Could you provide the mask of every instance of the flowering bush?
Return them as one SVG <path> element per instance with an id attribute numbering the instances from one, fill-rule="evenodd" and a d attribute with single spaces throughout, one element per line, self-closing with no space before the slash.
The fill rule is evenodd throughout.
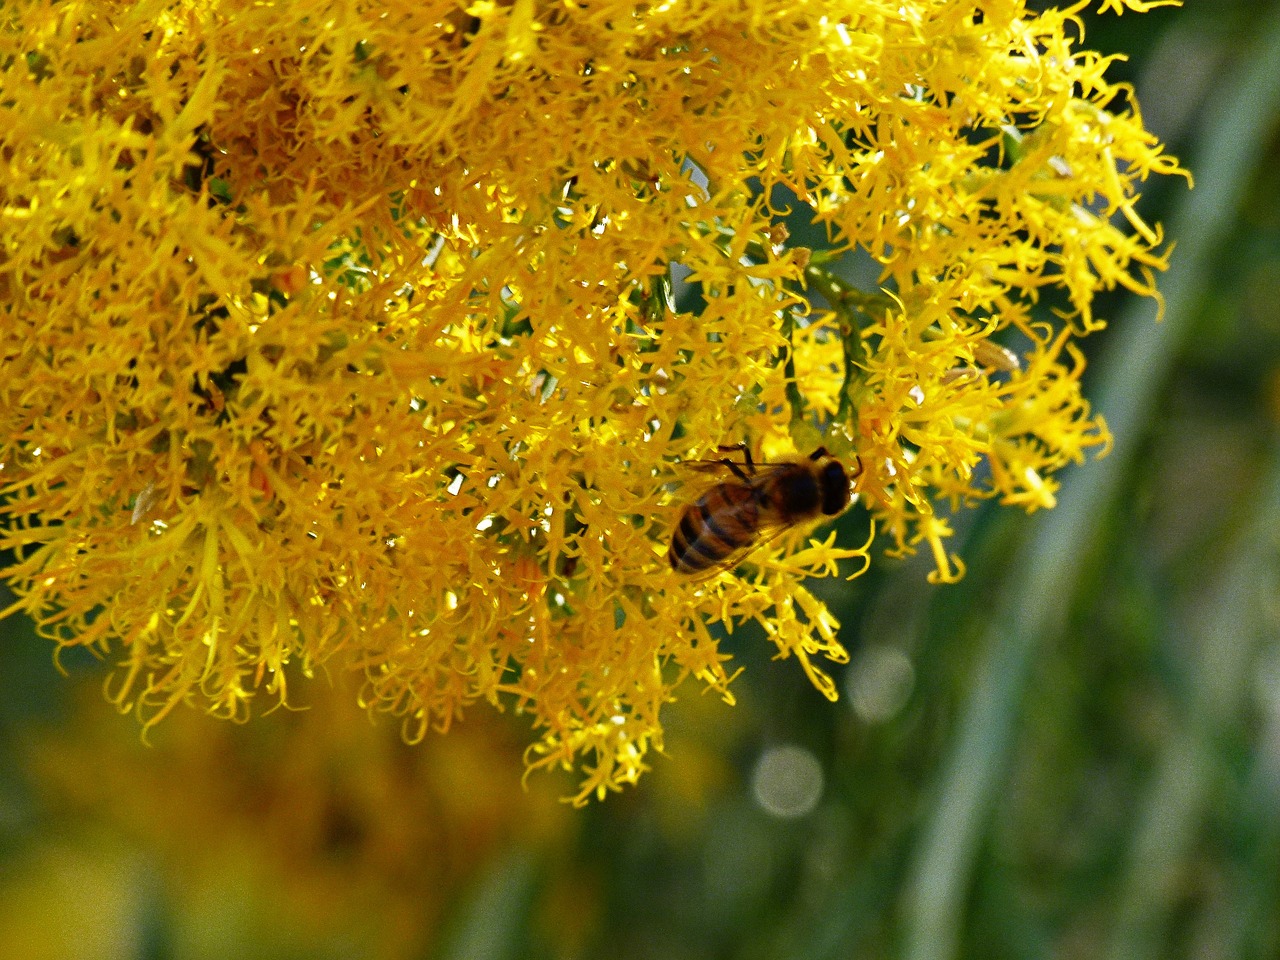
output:
<path id="1" fill-rule="evenodd" d="M 818 661 L 844 659 L 833 618 L 802 583 L 872 549 L 785 535 L 754 552 L 739 576 L 681 577 L 664 558 L 672 526 L 695 492 L 680 464 L 739 441 L 772 457 L 825 447 L 861 468 L 855 487 L 882 540 L 897 551 L 928 545 L 943 581 L 960 575 L 944 513 L 990 496 L 1029 509 L 1053 505 L 1055 471 L 1108 441 L 1080 392 L 1078 338 L 1101 326 L 1092 297 L 1117 284 L 1151 296 L 1163 238 L 1133 211 L 1139 181 L 1178 169 L 1105 77 L 1109 59 L 1077 48 L 1079 5 L 1033 15 L 1020 0 L 633 4 L 617 2 L 216 3 L 71 1 L 8 4 L 0 30 L 0 212 L 0 464 L 2 536 L 17 602 L 57 644 L 85 646 L 118 663 L 108 695 L 152 723 L 184 701 L 239 720 L 259 690 L 284 699 L 287 680 L 326 666 L 362 674 L 364 704 L 402 716 L 409 739 L 447 726 L 476 699 L 529 714 L 538 732 L 528 762 L 579 768 L 582 799 L 636 779 L 661 736 L 660 709 L 689 674 L 728 697 L 730 676 L 711 627 L 752 620 L 831 697 L 835 690 Z M 781 203 L 803 204 L 832 240 L 821 252 L 788 243 Z M 841 278 L 841 253 L 869 255 L 881 273 L 871 290 Z M 1060 291 L 1060 310 L 1032 312 L 1045 287 Z"/>

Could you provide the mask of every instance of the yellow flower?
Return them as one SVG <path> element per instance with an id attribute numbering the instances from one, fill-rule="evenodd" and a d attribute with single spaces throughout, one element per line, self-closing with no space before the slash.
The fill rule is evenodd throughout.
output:
<path id="1" fill-rule="evenodd" d="M 85 645 L 120 664 L 109 695 L 151 723 L 184 701 L 241 719 L 260 690 L 277 697 L 322 666 L 359 672 L 364 704 L 400 715 L 410 740 L 449 726 L 476 699 L 528 715 L 538 734 L 529 763 L 581 769 L 580 800 L 636 780 L 662 736 L 661 710 L 689 674 L 729 698 L 730 675 L 713 629 L 753 620 L 833 698 L 821 660 L 844 661 L 833 618 L 800 580 L 866 564 L 870 548 L 792 533 L 751 554 L 743 576 L 680 577 L 663 557 L 674 520 L 696 492 L 680 464 L 742 441 L 769 457 L 825 447 L 860 468 L 856 489 L 893 549 L 929 544 L 943 580 L 959 575 L 943 511 L 992 496 L 1033 509 L 1053 505 L 1053 471 L 1107 441 L 1079 391 L 1077 337 L 1099 326 L 1091 298 L 1116 284 L 1153 296 L 1162 236 L 1133 210 L 1140 180 L 1179 171 L 1105 78 L 1106 59 L 1075 46 L 1077 7 L 1034 14 L 1018 2 L 820 2 L 561 5 L 535 2 L 340 4 L 66 2 L 9 4 L 0 32 L 3 247 L 0 251 L 0 508 L 18 603 L 60 645 Z M 781 187 L 830 231 L 833 249 L 817 253 L 786 243 Z M 882 272 L 874 290 L 839 279 L 837 253 L 869 253 Z M 1032 316 L 1036 300 L 1060 289 L 1061 319 Z"/>

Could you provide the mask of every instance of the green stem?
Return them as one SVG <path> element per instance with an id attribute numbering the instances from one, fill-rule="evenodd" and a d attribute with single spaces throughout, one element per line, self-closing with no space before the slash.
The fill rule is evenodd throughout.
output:
<path id="1" fill-rule="evenodd" d="M 792 414 L 792 424 L 804 421 L 806 416 L 806 405 L 798 386 L 794 355 L 794 310 L 786 310 L 784 317 L 782 331 L 788 343 L 783 349 L 785 354 L 783 361 L 786 380 L 785 387 L 786 395 Z"/>
<path id="2" fill-rule="evenodd" d="M 895 301 L 885 293 L 878 291 L 873 293 L 861 290 L 838 277 L 829 270 L 815 256 L 805 270 L 806 282 L 828 300 L 838 315 L 852 323 L 856 320 L 855 315 L 859 315 L 864 319 L 890 311 L 896 307 Z"/>
<path id="3" fill-rule="evenodd" d="M 836 276 L 815 257 L 805 270 L 806 283 L 827 299 L 841 322 L 843 373 L 844 378 L 836 418 L 842 424 L 854 416 L 854 392 L 861 379 L 867 354 L 862 332 L 873 316 L 882 314 L 894 308 L 894 301 L 883 292 L 869 293 L 853 286 Z"/>
<path id="4" fill-rule="evenodd" d="M 866 354 L 862 332 L 871 315 L 892 309 L 894 302 L 884 293 L 868 293 L 850 285 L 825 268 L 824 264 L 832 261 L 836 255 L 830 251 L 815 252 L 805 270 L 805 279 L 810 288 L 818 291 L 830 302 L 841 323 L 844 375 L 837 420 L 844 423 L 852 413 L 852 387 L 860 377 L 859 370 L 865 360 Z M 786 394 L 792 410 L 792 422 L 804 421 L 807 409 L 798 387 L 794 358 L 794 316 L 789 310 L 783 321 L 782 331 L 788 342 L 781 358 L 787 379 Z M 746 248 L 747 256 L 764 263 L 769 256 L 762 244 L 752 241 Z"/>

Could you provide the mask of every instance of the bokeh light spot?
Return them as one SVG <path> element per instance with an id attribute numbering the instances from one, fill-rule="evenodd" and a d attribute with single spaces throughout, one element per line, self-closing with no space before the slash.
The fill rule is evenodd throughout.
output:
<path id="1" fill-rule="evenodd" d="M 896 714 L 905 704 L 914 686 L 914 668 L 906 655 L 897 647 L 877 647 L 863 650 L 853 660 L 846 674 L 846 691 L 850 705 L 859 718 L 868 723 L 884 722 Z"/>
<path id="2" fill-rule="evenodd" d="M 782 818 L 796 818 L 811 813 L 823 793 L 824 775 L 818 759 L 808 750 L 795 745 L 783 745 L 766 750 L 757 762 L 753 777 L 753 790 L 757 803 L 771 815 Z"/>

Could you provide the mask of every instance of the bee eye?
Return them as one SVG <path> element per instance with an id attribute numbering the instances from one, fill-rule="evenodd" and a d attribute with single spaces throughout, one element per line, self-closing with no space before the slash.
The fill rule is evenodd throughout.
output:
<path id="1" fill-rule="evenodd" d="M 824 465 L 821 472 L 822 510 L 825 515 L 835 515 L 844 510 L 849 504 L 851 495 L 849 477 L 843 465 L 836 460 Z"/>

